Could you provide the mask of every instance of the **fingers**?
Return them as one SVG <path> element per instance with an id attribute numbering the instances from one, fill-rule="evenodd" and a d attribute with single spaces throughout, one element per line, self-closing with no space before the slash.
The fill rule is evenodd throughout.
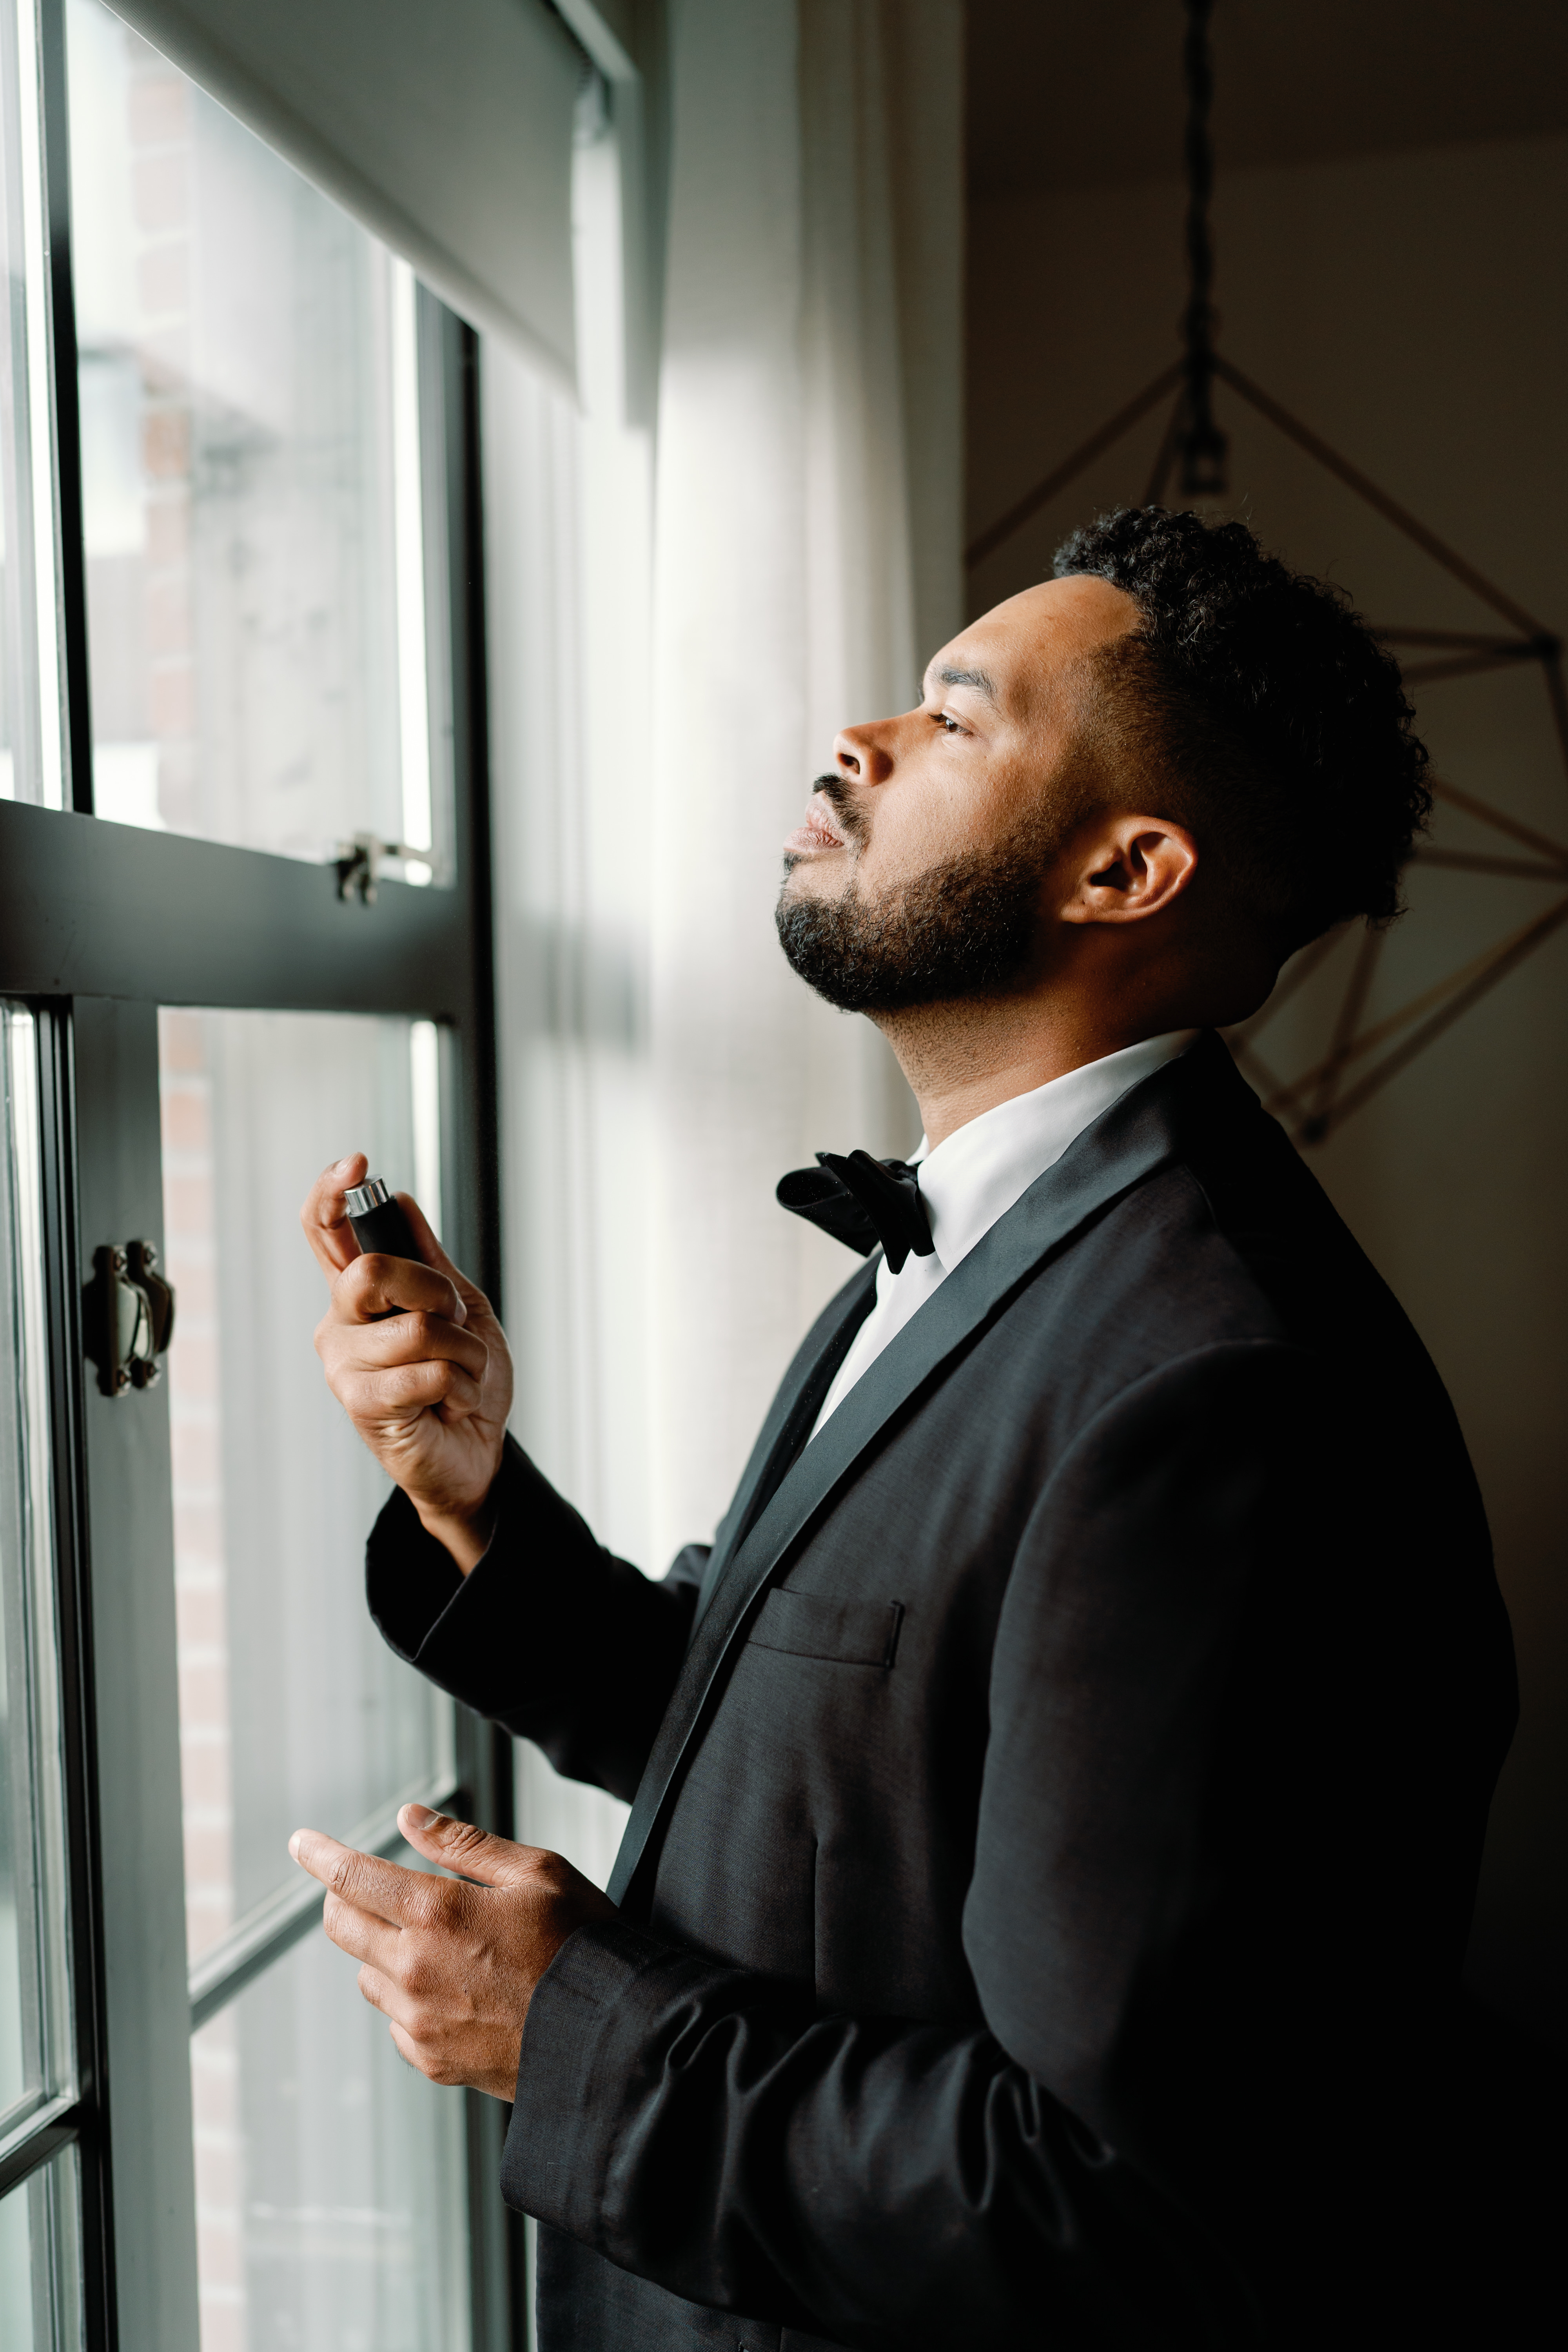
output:
<path id="1" fill-rule="evenodd" d="M 355 1365 L 369 1370 L 439 1360 L 458 1366 L 476 1381 L 483 1381 L 489 1351 L 485 1340 L 443 1315 L 411 1311 L 342 1331 L 334 1326 L 331 1337 L 346 1346 Z"/>
<path id="2" fill-rule="evenodd" d="M 396 1991 L 384 1972 L 367 1964 L 360 1969 L 357 1982 L 359 1991 L 367 2003 L 390 2017 L 393 2013 L 397 1999 Z"/>
<path id="3" fill-rule="evenodd" d="M 367 1364 L 343 1355 L 341 1336 L 335 1331 L 317 1336 L 331 1389 L 351 1421 L 363 1432 L 384 1424 L 416 1421 L 434 1409 L 447 1424 L 458 1423 L 481 1411 L 484 1394 L 480 1380 L 462 1366 L 444 1357 L 429 1357 L 401 1364 Z"/>
<path id="4" fill-rule="evenodd" d="M 466 1370 L 441 1360 L 432 1360 L 349 1378 L 339 1382 L 334 1391 L 351 1419 L 358 1424 L 387 1421 L 397 1423 L 418 1417 L 434 1409 L 449 1426 L 465 1421 L 479 1412 L 482 1402 L 482 1388 Z"/>
<path id="5" fill-rule="evenodd" d="M 367 1963 L 383 1976 L 394 1977 L 397 1973 L 399 1948 L 403 1931 L 330 1891 L 323 1905 L 322 1926 L 329 1938 L 348 1955 Z"/>
<path id="6" fill-rule="evenodd" d="M 461 1420 L 480 1410 L 489 1352 L 486 1340 L 462 1328 L 466 1311 L 446 1276 L 408 1261 L 374 1255 L 358 1259 L 338 1277 L 329 1311 L 316 1329 L 316 1345 L 334 1394 L 355 1423 L 418 1414 L 437 1406 L 447 1421 Z M 423 1294 L 427 1303 L 403 1310 L 381 1303 L 412 1293 Z"/>
<path id="7" fill-rule="evenodd" d="M 316 1181 L 300 1209 L 300 1223 L 315 1255 L 331 1281 L 359 1255 L 358 1244 L 346 1218 L 345 1193 L 349 1187 L 363 1181 L 369 1169 L 365 1155 L 355 1151 L 328 1167 Z"/>
<path id="8" fill-rule="evenodd" d="M 364 2000 L 386 2018 L 392 2037 L 405 2061 L 435 2083 L 457 2079 L 442 2060 L 440 2021 L 425 2003 L 411 1996 L 384 1974 L 367 1965 L 360 1969 L 357 1987 Z"/>
<path id="9" fill-rule="evenodd" d="M 334 1278 L 327 1319 L 353 1323 L 371 1322 L 393 1313 L 414 1312 L 442 1318 L 458 1326 L 466 1322 L 468 1310 L 452 1278 L 436 1268 L 418 1265 L 415 1261 L 374 1254 L 354 1256 Z"/>
<path id="10" fill-rule="evenodd" d="M 488 1298 L 451 1259 L 434 1233 L 418 1204 L 411 1195 L 400 1192 L 397 1197 L 405 1211 L 424 1260 L 447 1276 L 469 1311 L 470 1318 L 493 1317 L 494 1311 Z"/>
<path id="11" fill-rule="evenodd" d="M 398 1827 L 414 1848 L 450 1870 L 489 1885 L 507 1886 L 537 1882 L 549 1873 L 542 1867 L 562 1861 L 546 1851 L 521 1845 L 417 1804 L 404 1805 L 398 1815 Z"/>
<path id="12" fill-rule="evenodd" d="M 395 2020 L 389 2019 L 389 2030 L 391 2037 L 400 2055 L 410 2068 L 426 2075 L 427 2079 L 440 2079 L 437 2071 L 432 2064 L 422 2049 Z"/>
<path id="13" fill-rule="evenodd" d="M 302 1828 L 292 1834 L 289 1850 L 298 1864 L 345 1903 L 395 1927 L 433 1925 L 449 1907 L 454 1890 L 449 1885 L 374 1855 L 363 1853 L 321 1832 Z"/>
<path id="14" fill-rule="evenodd" d="M 368 1965 L 360 1968 L 357 1988 L 365 2001 L 387 2018 L 395 2036 L 401 2033 L 411 2045 L 414 2032 L 429 2021 L 419 2003 L 412 1999 L 384 1972 Z M 411 2058 L 410 2063 L 419 2064 L 418 2058 Z"/>
<path id="15" fill-rule="evenodd" d="M 515 2097 L 521 2042 L 521 2021 L 513 2018 L 503 2024 L 476 2021 L 470 2002 L 459 2000 L 456 2005 L 427 1997 L 366 1964 L 359 1971 L 358 1989 L 364 2000 L 385 2017 L 393 2042 L 406 2063 L 436 2084 L 468 2084 L 509 2103 Z"/>
<path id="16" fill-rule="evenodd" d="M 416 1201 L 407 1192 L 399 1192 L 396 1197 L 405 1212 L 422 1257 L 426 1263 L 444 1273 L 463 1291 L 472 1288 L 443 1248 Z"/>
<path id="17" fill-rule="evenodd" d="M 298 1831 L 289 1845 L 298 1861 L 330 1888 L 322 1916 L 331 1940 L 360 1960 L 359 1989 L 363 1999 L 385 2015 L 399 2053 L 434 2083 L 465 2083 L 506 2101 L 515 2095 L 521 2037 L 532 1992 L 563 1943 L 584 1923 L 616 1916 L 607 1898 L 555 1853 L 514 1843 L 416 1804 L 403 1808 L 399 1824 L 416 1848 L 447 1868 L 484 1883 L 415 1873 L 355 1851 L 318 1832 Z"/>
<path id="18" fill-rule="evenodd" d="M 363 1181 L 370 1165 L 363 1152 L 355 1152 L 330 1165 L 317 1179 L 300 1209 L 300 1223 L 319 1262 L 331 1280 L 361 1257 L 359 1245 L 346 1214 L 346 1192 Z M 422 1259 L 445 1276 L 458 1296 L 473 1289 L 444 1251 L 417 1202 L 405 1192 L 395 1196 L 405 1213 Z M 412 1263 L 388 1259 L 387 1264 Z"/>

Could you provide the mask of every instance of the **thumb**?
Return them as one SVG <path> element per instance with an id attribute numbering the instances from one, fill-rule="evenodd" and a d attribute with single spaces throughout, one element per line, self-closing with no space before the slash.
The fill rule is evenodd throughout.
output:
<path id="1" fill-rule="evenodd" d="M 492 1886 L 516 1885 L 535 1878 L 545 1850 L 519 1844 L 416 1803 L 403 1806 L 397 1819 L 402 1834 L 416 1851 L 458 1874 Z"/>

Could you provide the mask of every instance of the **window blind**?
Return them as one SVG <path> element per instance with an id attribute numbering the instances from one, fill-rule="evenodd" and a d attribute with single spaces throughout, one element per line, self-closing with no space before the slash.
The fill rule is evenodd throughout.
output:
<path id="1" fill-rule="evenodd" d="M 477 328 L 503 336 L 561 384 L 575 385 L 570 191 L 574 108 L 583 61 L 559 20 L 537 0 L 111 0 L 120 16 L 409 262 L 437 294 Z"/>

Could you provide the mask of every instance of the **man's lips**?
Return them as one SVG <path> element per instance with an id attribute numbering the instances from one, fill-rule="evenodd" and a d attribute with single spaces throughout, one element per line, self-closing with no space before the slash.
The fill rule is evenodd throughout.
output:
<path id="1" fill-rule="evenodd" d="M 783 845 L 785 854 L 796 856 L 819 850 L 844 847 L 847 844 L 825 796 L 818 793 L 809 802 L 804 824 L 789 835 Z"/>

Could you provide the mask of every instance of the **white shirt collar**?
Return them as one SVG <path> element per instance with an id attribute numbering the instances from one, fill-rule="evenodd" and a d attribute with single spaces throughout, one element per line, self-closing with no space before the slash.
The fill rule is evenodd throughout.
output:
<path id="1" fill-rule="evenodd" d="M 945 1273 L 952 1271 L 1040 1175 L 1062 1156 L 1078 1136 L 1121 1095 L 1192 1046 L 1200 1033 L 1190 1029 L 1163 1034 L 1094 1061 L 975 1117 L 931 1150 L 923 1144 L 916 1157 L 935 1251 Z"/>
<path id="2" fill-rule="evenodd" d="M 1200 1032 L 1186 1029 L 1149 1038 L 1000 1104 L 965 1124 L 932 1150 L 922 1144 L 916 1158 L 936 1255 L 910 1255 L 895 1276 L 885 1259 L 879 1265 L 874 1306 L 857 1333 L 827 1393 L 812 1433 L 814 1437 L 869 1366 L 970 1251 L 1089 1125 L 1124 1093 L 1193 1045 Z"/>

